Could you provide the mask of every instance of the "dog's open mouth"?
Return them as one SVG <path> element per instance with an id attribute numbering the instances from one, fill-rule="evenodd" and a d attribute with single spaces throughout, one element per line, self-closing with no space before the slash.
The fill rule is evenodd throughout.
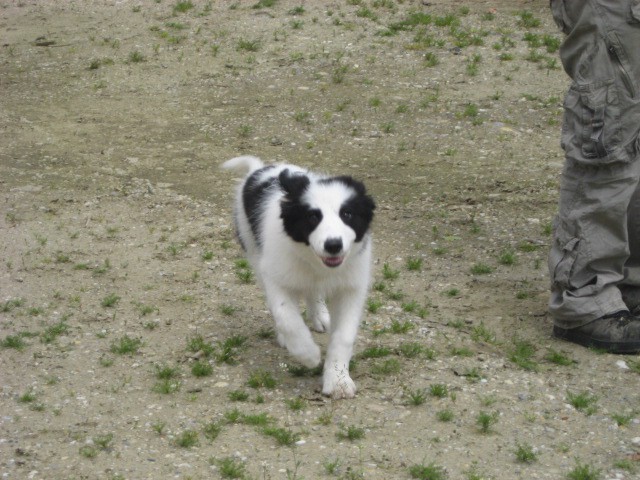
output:
<path id="1" fill-rule="evenodd" d="M 344 257 L 340 256 L 334 256 L 332 257 L 323 257 L 322 260 L 325 265 L 329 267 L 337 267 L 343 263 Z"/>

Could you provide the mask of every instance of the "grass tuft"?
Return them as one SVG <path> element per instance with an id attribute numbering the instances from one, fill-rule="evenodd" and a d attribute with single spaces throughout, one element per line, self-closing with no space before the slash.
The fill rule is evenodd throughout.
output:
<path id="1" fill-rule="evenodd" d="M 296 433 L 289 429 L 279 427 L 271 426 L 263 428 L 262 433 L 265 435 L 271 437 L 275 439 L 278 445 L 283 446 L 294 446 L 299 439 L 301 434 Z"/>
<path id="2" fill-rule="evenodd" d="M 577 393 L 567 392 L 567 397 L 568 403 L 574 407 L 575 409 L 583 412 L 589 415 L 593 414 L 597 409 L 597 405 L 598 398 L 594 395 L 592 395 L 587 392 L 583 392 Z"/>
<path id="3" fill-rule="evenodd" d="M 256 370 L 250 374 L 248 382 L 248 386 L 255 389 L 263 387 L 269 389 L 273 389 L 277 386 L 277 381 L 273 377 L 270 372 L 263 370 Z"/>
<path id="4" fill-rule="evenodd" d="M 576 465 L 566 476 L 567 480 L 601 480 L 601 471 L 597 469 L 591 465 L 587 464 L 583 464 L 576 460 Z"/>
<path id="5" fill-rule="evenodd" d="M 509 354 L 509 359 L 521 368 L 530 371 L 538 371 L 538 363 L 533 359 L 536 349 L 532 343 L 522 340 L 516 340 Z"/>
<path id="6" fill-rule="evenodd" d="M 344 440 L 354 441 L 359 440 L 364 438 L 366 434 L 366 430 L 364 428 L 355 426 L 346 426 L 342 425 L 340 431 L 336 434 L 339 439 Z"/>
<path id="7" fill-rule="evenodd" d="M 482 411 L 478 413 L 476 419 L 476 423 L 478 426 L 480 432 L 484 434 L 490 433 L 492 426 L 497 423 L 499 416 L 498 412 L 489 413 Z"/>
<path id="8" fill-rule="evenodd" d="M 445 480 L 447 477 L 446 471 L 443 467 L 439 466 L 432 462 L 429 465 L 417 464 L 409 468 L 409 473 L 413 479 L 424 480 Z"/>
<path id="9" fill-rule="evenodd" d="M 175 437 L 175 442 L 176 446 L 183 448 L 190 448 L 199 445 L 198 432 L 194 430 L 185 430 Z"/>
<path id="10" fill-rule="evenodd" d="M 537 454 L 531 446 L 527 444 L 521 444 L 519 442 L 515 451 L 516 460 L 521 463 L 534 463 L 537 459 Z"/>
<path id="11" fill-rule="evenodd" d="M 132 354 L 137 353 L 139 349 L 142 345 L 142 340 L 138 338 L 132 338 L 127 335 L 125 335 L 119 339 L 114 341 L 111 345 L 110 350 L 113 353 L 121 355 Z"/>

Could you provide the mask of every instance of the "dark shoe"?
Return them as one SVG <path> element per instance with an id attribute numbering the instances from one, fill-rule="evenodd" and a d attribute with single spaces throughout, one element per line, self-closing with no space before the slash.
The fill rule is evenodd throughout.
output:
<path id="1" fill-rule="evenodd" d="M 610 353 L 623 354 L 634 354 L 640 352 L 640 318 L 626 311 L 622 311 L 602 317 L 580 327 L 569 329 L 554 326 L 553 332 L 556 337 L 584 346 L 600 349 Z"/>

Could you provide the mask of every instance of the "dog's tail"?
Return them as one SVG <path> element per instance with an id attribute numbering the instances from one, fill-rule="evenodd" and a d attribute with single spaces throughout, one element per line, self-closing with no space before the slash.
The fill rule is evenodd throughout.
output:
<path id="1" fill-rule="evenodd" d="M 250 173 L 263 167 L 264 163 L 258 158 L 254 156 L 246 155 L 233 158 L 227 161 L 221 165 L 221 168 L 226 169 L 238 170 L 242 169 L 246 170 Z"/>

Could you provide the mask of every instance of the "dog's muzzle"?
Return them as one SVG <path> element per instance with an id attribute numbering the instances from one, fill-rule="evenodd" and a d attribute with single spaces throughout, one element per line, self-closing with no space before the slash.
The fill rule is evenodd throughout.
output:
<path id="1" fill-rule="evenodd" d="M 328 255 L 322 257 L 324 264 L 329 267 L 336 267 L 342 264 L 344 256 L 340 255 L 343 249 L 343 243 L 341 238 L 330 238 L 325 241 L 324 246 L 324 250 Z"/>

